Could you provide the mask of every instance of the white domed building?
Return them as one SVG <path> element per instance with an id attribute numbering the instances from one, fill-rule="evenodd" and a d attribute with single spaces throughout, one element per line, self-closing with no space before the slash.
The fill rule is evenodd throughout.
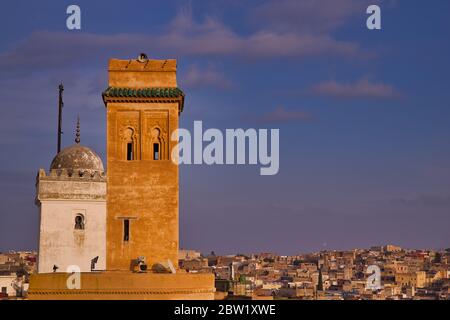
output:
<path id="1" fill-rule="evenodd" d="M 88 272 L 96 270 L 104 270 L 106 265 L 106 176 L 101 158 L 90 148 L 80 145 L 79 128 L 77 128 L 77 135 L 75 144 L 62 150 L 56 155 L 51 164 L 49 174 L 43 169 L 39 170 L 36 183 L 36 203 L 40 210 L 40 229 L 38 267 L 38 273 L 65 272 L 76 267 L 82 272 Z"/>

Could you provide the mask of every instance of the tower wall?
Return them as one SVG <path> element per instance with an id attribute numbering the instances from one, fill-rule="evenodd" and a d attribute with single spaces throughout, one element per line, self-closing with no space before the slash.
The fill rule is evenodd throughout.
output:
<path id="1" fill-rule="evenodd" d="M 170 160 L 170 154 L 176 143 L 170 140 L 171 132 L 178 128 L 178 119 L 182 97 L 175 94 L 173 90 L 176 86 L 176 62 L 172 60 L 149 60 L 142 62 L 135 60 L 118 60 L 112 59 L 109 66 L 109 93 L 103 94 L 107 110 L 107 166 L 108 170 L 107 181 L 107 270 L 131 270 L 139 257 L 145 257 L 147 265 L 151 268 L 155 264 L 170 260 L 176 267 L 178 260 L 178 211 L 179 207 L 178 166 Z M 158 155 L 155 160 L 155 149 Z"/>
<path id="2" fill-rule="evenodd" d="M 48 176 L 42 168 L 37 179 L 37 196 L 36 201 L 40 211 L 40 227 L 38 269 L 39 273 L 51 273 L 55 264 L 58 268 L 57 272 L 66 272 L 68 267 L 72 265 L 78 266 L 82 272 L 91 272 L 91 258 L 99 257 L 94 269 L 99 270 L 105 270 L 106 264 L 106 179 L 99 175 L 79 177 L 69 175 L 65 170 L 58 173 L 54 170 Z M 82 229 L 75 229 L 77 215 L 83 216 Z"/>

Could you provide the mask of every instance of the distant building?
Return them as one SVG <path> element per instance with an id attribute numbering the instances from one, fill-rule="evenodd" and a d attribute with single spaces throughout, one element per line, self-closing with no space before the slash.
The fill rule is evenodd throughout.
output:
<path id="1" fill-rule="evenodd" d="M 378 252 L 382 252 L 393 253 L 402 251 L 402 248 L 398 246 L 389 244 L 388 245 L 382 246 L 373 246 L 369 249 L 372 251 Z"/>
<path id="2" fill-rule="evenodd" d="M 195 259 L 200 258 L 201 254 L 199 251 L 191 250 L 180 249 L 178 252 L 178 259 L 180 260 L 184 260 Z"/>
<path id="3" fill-rule="evenodd" d="M 196 259 L 180 260 L 180 267 L 188 271 L 196 271 L 209 268 L 208 267 L 208 260 L 205 258 L 194 258 Z"/>
<path id="4" fill-rule="evenodd" d="M 0 252 L 0 265 L 2 265 L 6 264 L 9 260 L 9 259 L 8 255 L 4 254 L 1 254 Z"/>
<path id="5" fill-rule="evenodd" d="M 0 298 L 13 297 L 15 297 L 17 294 L 14 284 L 16 279 L 16 275 L 15 274 L 13 275 L 0 275 Z"/>
<path id="6" fill-rule="evenodd" d="M 412 287 L 421 288 L 425 287 L 426 283 L 426 272 L 424 271 L 417 271 L 419 272 L 398 273 L 395 276 L 395 282 L 401 286 L 404 287 Z"/>
<path id="7" fill-rule="evenodd" d="M 398 252 L 402 251 L 402 248 L 398 246 L 392 245 L 386 245 L 384 249 L 385 252 L 390 252 L 388 253 L 394 252 Z"/>

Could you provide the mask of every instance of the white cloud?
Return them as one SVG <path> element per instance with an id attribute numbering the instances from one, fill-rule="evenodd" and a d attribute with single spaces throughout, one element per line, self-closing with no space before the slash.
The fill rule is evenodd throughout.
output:
<path id="1" fill-rule="evenodd" d="M 211 65 L 201 66 L 201 68 L 198 64 L 194 64 L 189 67 L 185 73 L 179 73 L 180 83 L 182 83 L 184 88 L 197 88 L 214 87 L 220 89 L 228 89 L 233 87 L 233 83 L 225 77 L 224 73 L 218 70 L 215 66 Z"/>
<path id="2" fill-rule="evenodd" d="M 380 82 L 372 82 L 365 78 L 364 78 L 352 83 L 339 83 L 333 80 L 320 83 L 310 88 L 309 92 L 316 95 L 329 96 L 337 98 L 346 99 L 368 98 L 377 99 L 393 99 L 401 97 L 401 93 L 391 85 Z"/>

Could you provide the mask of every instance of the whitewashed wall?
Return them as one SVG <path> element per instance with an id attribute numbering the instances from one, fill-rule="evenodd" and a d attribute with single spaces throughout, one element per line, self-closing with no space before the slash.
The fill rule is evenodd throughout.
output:
<path id="1" fill-rule="evenodd" d="M 38 273 L 44 273 L 53 272 L 53 266 L 56 265 L 60 268 L 56 272 L 66 272 L 68 266 L 73 265 L 78 265 L 83 273 L 91 271 L 91 261 L 94 257 L 99 256 L 98 262 L 96 266 L 97 271 L 106 269 L 106 201 L 102 200 L 98 201 L 84 200 L 41 200 L 41 207 L 40 235 L 39 244 Z M 75 230 L 75 216 L 80 213 L 83 215 L 85 220 L 84 230 Z"/>

